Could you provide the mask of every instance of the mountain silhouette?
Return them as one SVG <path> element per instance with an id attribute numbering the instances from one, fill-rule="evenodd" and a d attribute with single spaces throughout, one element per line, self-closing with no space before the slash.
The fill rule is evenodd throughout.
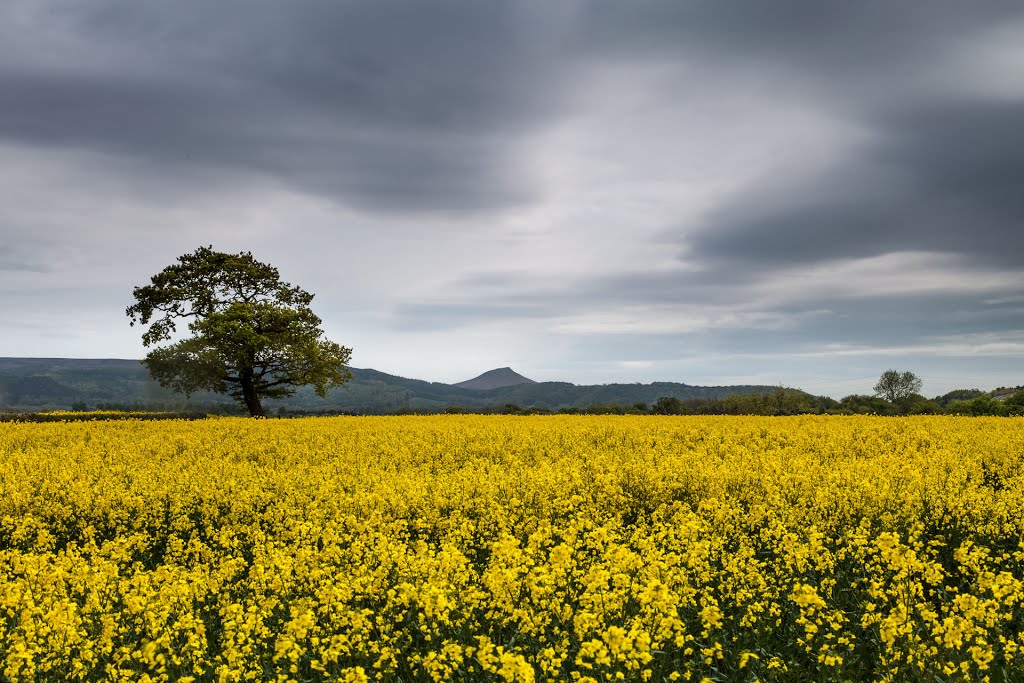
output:
<path id="1" fill-rule="evenodd" d="M 487 390 L 524 384 L 536 384 L 536 382 L 517 373 L 509 367 L 504 367 L 488 371 L 472 379 L 457 383 L 453 385 L 464 389 Z"/>

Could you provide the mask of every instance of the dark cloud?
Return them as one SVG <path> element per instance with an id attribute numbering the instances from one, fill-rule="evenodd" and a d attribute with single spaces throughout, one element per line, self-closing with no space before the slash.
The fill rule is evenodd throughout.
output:
<path id="1" fill-rule="evenodd" d="M 926 102 L 913 108 L 900 108 L 874 121 L 877 140 L 818 177 L 776 194 L 758 188 L 728 207 L 718 210 L 698 234 L 681 238 L 687 249 L 687 257 L 701 262 L 757 264 L 758 268 L 880 255 L 896 251 L 927 251 L 959 254 L 986 265 L 1024 267 L 1024 194 L 1019 190 L 1024 168 L 1024 103 L 997 101 Z"/>
<path id="2" fill-rule="evenodd" d="M 830 313 L 801 318 L 798 325 L 785 333 L 793 336 L 789 341 L 804 348 L 836 343 L 865 347 L 895 347 L 903 345 L 924 345 L 935 339 L 961 337 L 967 338 L 971 335 L 1020 333 L 1023 320 L 1021 305 L 984 304 L 975 293 L 923 293 L 850 299 L 837 302 Z M 781 312 L 800 313 L 799 309 L 783 305 Z"/>
<path id="3" fill-rule="evenodd" d="M 229 3 L 110 2 L 58 6 L 62 32 L 40 34 L 42 41 L 21 49 L 48 53 L 45 61 L 17 52 L 17 41 L 0 50 L 9 66 L 0 70 L 0 138 L 24 144 L 83 148 L 144 159 L 164 172 L 216 167 L 272 175 L 310 192 L 325 194 L 356 206 L 380 210 L 483 209 L 522 203 L 535 191 L 517 166 L 510 135 L 528 129 L 549 110 L 555 66 L 543 63 L 550 45 L 509 7 L 497 4 L 367 2 Z M 40 30 L 52 16 L 41 12 L 25 29 Z M 8 33 L 20 28 L 11 21 Z"/>
<path id="4" fill-rule="evenodd" d="M 825 84 L 834 96 L 853 93 L 895 81 L 906 90 L 910 72 L 1017 11 L 1010 4 L 943 2 L 926 6 L 875 1 L 829 6 L 807 0 L 739 5 L 716 2 L 585 2 L 560 8 L 541 2 L 494 3 L 302 0 L 285 4 L 261 0 L 214 3 L 102 0 L 85 4 L 53 0 L 17 10 L 7 7 L 6 29 L 0 33 L 0 122 L 0 137 L 18 143 L 83 148 L 145 160 L 163 173 L 223 169 L 270 175 L 302 189 L 372 210 L 486 209 L 525 204 L 542 192 L 517 153 L 523 135 L 559 116 L 562 92 L 573 87 L 577 65 L 656 57 L 715 69 L 732 68 L 793 84 Z M 816 206 L 796 208 L 816 220 Z"/>
<path id="5" fill-rule="evenodd" d="M 936 60 L 978 39 L 979 35 L 1010 20 L 1022 18 L 1019 4 L 1003 1 L 967 3 L 945 0 L 923 4 L 867 0 L 849 3 L 823 3 L 812 0 L 783 0 L 775 2 L 722 3 L 715 0 L 666 1 L 647 0 L 625 3 L 614 0 L 598 0 L 584 3 L 583 41 L 602 53 L 614 52 L 623 58 L 658 55 L 690 62 L 695 60 L 729 67 L 736 76 L 763 78 L 785 93 L 787 86 L 824 88 L 847 104 L 855 99 L 859 106 L 871 105 L 864 97 L 893 96 L 916 91 L 923 69 L 933 66 Z M 730 85 L 742 87 L 743 79 L 738 77 Z"/>

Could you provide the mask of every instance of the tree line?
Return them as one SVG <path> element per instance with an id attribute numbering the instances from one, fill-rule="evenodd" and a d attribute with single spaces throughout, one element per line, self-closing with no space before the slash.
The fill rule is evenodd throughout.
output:
<path id="1" fill-rule="evenodd" d="M 672 396 L 659 397 L 653 404 L 641 403 L 625 404 L 601 403 L 581 408 L 566 408 L 555 411 L 508 404 L 485 412 L 512 414 L 617 414 L 688 415 L 752 415 L 775 416 L 811 414 L 849 415 L 866 414 L 887 416 L 906 415 L 943 414 L 979 416 L 1024 416 L 1024 388 L 1013 391 L 1001 388 L 993 392 L 1007 397 L 1000 400 L 978 389 L 960 389 L 929 399 L 919 394 L 924 382 L 911 371 L 898 371 L 890 369 L 882 373 L 872 395 L 855 394 L 836 400 L 826 396 L 816 396 L 797 389 L 780 387 L 768 392 L 754 392 L 719 398 L 695 398 L 683 399 Z M 451 405 L 444 413 L 475 412 Z"/>
<path id="2" fill-rule="evenodd" d="M 752 392 L 721 398 L 680 398 L 672 396 L 661 397 L 653 403 L 640 402 L 626 403 L 600 402 L 581 407 L 566 407 L 554 409 L 509 403 L 485 408 L 450 405 L 442 408 L 424 409 L 401 407 L 381 414 L 402 415 L 462 414 L 546 415 L 551 414 L 605 415 L 755 415 L 776 416 L 809 414 L 832 415 L 880 415 L 884 416 L 938 414 L 977 416 L 1024 416 L 1024 390 L 1019 390 L 1000 400 L 978 389 L 958 389 L 930 399 L 915 393 L 894 402 L 877 395 L 853 394 L 838 400 L 829 397 L 812 395 L 800 390 L 781 387 L 771 392 Z M 168 417 L 193 419 L 197 416 L 214 415 L 247 415 L 244 406 L 227 403 L 212 403 L 182 408 L 173 404 L 104 402 L 91 407 L 79 402 L 72 410 L 114 412 L 129 416 L 146 415 L 153 419 Z M 308 409 L 283 406 L 268 414 L 277 417 L 332 416 L 359 414 L 343 409 Z M 1009 390 L 995 390 L 1006 395 Z"/>

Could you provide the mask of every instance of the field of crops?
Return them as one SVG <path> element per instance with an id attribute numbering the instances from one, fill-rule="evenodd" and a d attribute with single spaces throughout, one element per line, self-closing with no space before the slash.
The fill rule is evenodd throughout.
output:
<path id="1" fill-rule="evenodd" d="M 428 417 L 0 424 L 0 663 L 3 681 L 664 681 L 1024 681 L 1024 418 L 832 418 L 439 416 Z"/>

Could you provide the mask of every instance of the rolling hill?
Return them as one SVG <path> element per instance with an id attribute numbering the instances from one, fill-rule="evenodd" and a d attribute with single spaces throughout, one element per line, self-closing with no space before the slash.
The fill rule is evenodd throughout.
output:
<path id="1" fill-rule="evenodd" d="M 353 369 L 353 380 L 343 387 L 332 390 L 326 398 L 319 397 L 308 387 L 302 388 L 292 398 L 266 402 L 268 410 L 325 411 L 371 414 L 391 413 L 407 410 L 440 411 L 452 405 L 471 410 L 485 410 L 512 404 L 546 409 L 579 408 L 601 403 L 627 404 L 652 403 L 664 395 L 681 398 L 720 398 L 736 394 L 769 391 L 774 387 L 754 385 L 702 387 L 678 383 L 579 385 L 562 382 L 534 382 L 507 368 L 500 368 L 456 385 L 405 378 L 370 369 Z M 226 397 L 206 392 L 195 394 L 189 399 L 162 388 L 153 381 L 139 361 L 114 359 L 0 358 L 0 412 L 27 412 L 70 408 L 74 404 L 96 407 L 99 403 L 155 409 L 223 409 L 234 404 Z"/>

